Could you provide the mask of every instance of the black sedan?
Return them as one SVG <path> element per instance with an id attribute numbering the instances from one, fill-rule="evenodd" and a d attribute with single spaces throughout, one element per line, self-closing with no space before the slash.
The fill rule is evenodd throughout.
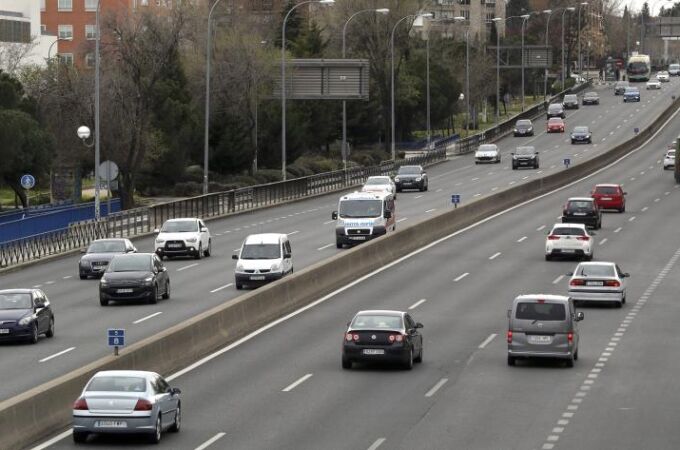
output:
<path id="1" fill-rule="evenodd" d="M 586 92 L 583 97 L 582 100 L 582 104 L 585 105 L 595 105 L 599 104 L 599 96 L 597 92 L 591 91 L 593 92 Z"/>
<path id="2" fill-rule="evenodd" d="M 416 165 L 411 166 L 401 166 L 398 171 L 394 179 L 397 192 L 400 192 L 404 189 L 417 189 L 420 191 L 427 191 L 429 184 L 428 178 L 426 173 L 422 166 Z"/>
<path id="3" fill-rule="evenodd" d="M 423 325 L 417 322 L 406 312 L 386 310 L 359 311 L 348 325 L 343 341 L 342 356 L 342 369 L 351 369 L 354 362 L 382 363 L 398 363 L 408 370 L 412 369 L 414 362 L 422 362 L 423 354 L 423 338 L 419 330 Z"/>
<path id="4" fill-rule="evenodd" d="M 522 136 L 534 136 L 534 131 L 532 122 L 528 119 L 522 119 L 517 121 L 513 130 L 513 134 L 515 137 Z"/>
<path id="5" fill-rule="evenodd" d="M 33 344 L 37 343 L 39 335 L 44 334 L 49 338 L 54 337 L 54 315 L 48 297 L 39 289 L 9 289 L 0 291 L 0 340 L 25 340 Z"/>
<path id="6" fill-rule="evenodd" d="M 146 301 L 150 303 L 157 303 L 159 296 L 167 300 L 170 296 L 170 281 L 168 272 L 157 255 L 152 253 L 134 253 L 114 256 L 100 281 L 100 302 L 101 306 L 107 306 L 110 301 Z"/>
<path id="7" fill-rule="evenodd" d="M 133 244 L 128 239 L 120 238 L 114 239 L 99 239 L 92 242 L 86 250 L 82 250 L 84 254 L 79 261 L 79 273 L 80 279 L 85 279 L 91 276 L 102 276 L 112 258 L 117 254 L 128 253 L 133 253 L 137 251 Z"/>
<path id="8" fill-rule="evenodd" d="M 594 198 L 586 197 L 573 197 L 568 199 L 563 208 L 562 219 L 562 223 L 582 223 L 589 227 L 596 229 L 600 229 L 602 225 L 602 214 Z"/>
<path id="9" fill-rule="evenodd" d="M 579 143 L 583 142 L 588 144 L 592 143 L 592 135 L 590 131 L 588 126 L 576 126 L 571 133 L 571 144 Z"/>
<path id="10" fill-rule="evenodd" d="M 538 153 L 533 146 L 520 146 L 522 147 L 517 147 L 514 153 L 511 153 L 512 157 L 512 169 L 515 170 L 521 167 L 526 167 L 539 168 L 539 158 Z"/>

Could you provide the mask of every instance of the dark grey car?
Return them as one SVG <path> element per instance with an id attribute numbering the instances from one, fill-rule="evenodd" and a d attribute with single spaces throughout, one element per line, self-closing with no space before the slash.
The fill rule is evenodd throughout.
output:
<path id="1" fill-rule="evenodd" d="M 170 296 L 170 279 L 167 270 L 163 265 L 159 257 L 154 253 L 136 253 L 124 255 L 116 255 L 112 260 L 100 281 L 99 292 L 101 306 L 107 306 L 110 301 L 145 301 L 152 304 L 157 303 L 159 296 L 167 300 Z"/>
<path id="2" fill-rule="evenodd" d="M 532 122 L 528 119 L 522 119 L 517 121 L 514 129 L 513 133 L 515 137 L 522 136 L 534 136 L 534 131 Z"/>
<path id="3" fill-rule="evenodd" d="M 548 106 L 547 113 L 547 119 L 550 119 L 552 117 L 559 117 L 564 119 L 566 116 L 563 105 L 559 103 L 553 103 Z"/>
<path id="4" fill-rule="evenodd" d="M 624 94 L 626 88 L 629 87 L 629 83 L 626 81 L 617 81 L 615 85 L 614 91 L 615 95 L 623 95 L 623 92 Z"/>
<path id="5" fill-rule="evenodd" d="M 538 153 L 533 146 L 520 146 L 522 147 L 517 147 L 514 153 L 511 153 L 512 157 L 512 169 L 515 170 L 521 167 L 530 167 L 535 169 L 539 168 L 539 158 Z"/>
<path id="6" fill-rule="evenodd" d="M 564 96 L 563 101 L 563 107 L 566 109 L 579 109 L 579 104 L 577 95 L 573 94 L 568 94 Z"/>
<path id="7" fill-rule="evenodd" d="M 590 105 L 599 104 L 599 96 L 597 92 L 591 91 L 593 92 L 586 92 L 583 97 L 582 100 L 582 104 L 585 105 Z"/>
<path id="8" fill-rule="evenodd" d="M 85 279 L 91 276 L 100 276 L 103 274 L 111 260 L 116 254 L 133 253 L 137 251 L 134 245 L 127 239 L 119 238 L 113 239 L 98 239 L 92 242 L 86 250 L 81 250 L 84 254 L 79 261 L 79 275 L 80 279 Z"/>
<path id="9" fill-rule="evenodd" d="M 417 189 L 420 191 L 428 191 L 429 181 L 426 173 L 422 166 L 418 165 L 410 165 L 408 166 L 401 166 L 394 178 L 394 182 L 396 187 L 396 191 L 400 192 L 405 189 Z"/>
<path id="10" fill-rule="evenodd" d="M 583 142 L 588 144 L 592 143 L 592 135 L 590 131 L 588 126 L 576 126 L 571 133 L 571 144 L 579 143 Z"/>
<path id="11" fill-rule="evenodd" d="M 54 337 L 54 315 L 49 300 L 42 290 L 35 288 L 28 289 L 14 289 L 0 290 L 0 341 L 11 340 L 25 340 L 32 344 L 37 343 L 40 333 L 49 338 Z"/>

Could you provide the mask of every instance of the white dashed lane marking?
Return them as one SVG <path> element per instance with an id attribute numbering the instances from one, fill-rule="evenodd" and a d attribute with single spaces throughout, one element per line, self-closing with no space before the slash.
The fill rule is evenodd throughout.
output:
<path id="1" fill-rule="evenodd" d="M 416 308 L 421 305 L 427 301 L 426 299 L 421 299 L 419 300 L 410 306 L 409 307 L 408 309 L 411 310 Z"/>
<path id="2" fill-rule="evenodd" d="M 470 273 L 466 272 L 457 277 L 452 281 L 457 282 L 458 282 L 469 275 L 469 274 Z"/>

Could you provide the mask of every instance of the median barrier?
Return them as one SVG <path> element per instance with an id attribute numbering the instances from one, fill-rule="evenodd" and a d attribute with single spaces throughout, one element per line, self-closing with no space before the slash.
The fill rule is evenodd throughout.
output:
<path id="1" fill-rule="evenodd" d="M 71 421 L 71 406 L 92 374 L 98 370 L 125 369 L 150 370 L 165 374 L 179 370 L 273 321 L 304 306 L 373 271 L 430 243 L 511 207 L 574 181 L 607 165 L 643 143 L 677 110 L 680 100 L 675 100 L 652 125 L 630 140 L 582 164 L 578 164 L 554 174 L 522 184 L 458 207 L 356 247 L 297 272 L 293 275 L 245 294 L 123 349 L 118 357 L 107 356 L 49 382 L 0 403 L 0 432 L 3 449 L 20 449 L 68 426 Z"/>

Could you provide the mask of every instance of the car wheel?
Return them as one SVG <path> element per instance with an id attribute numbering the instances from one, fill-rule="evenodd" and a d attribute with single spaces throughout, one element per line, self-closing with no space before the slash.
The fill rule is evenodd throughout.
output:
<path id="1" fill-rule="evenodd" d="M 108 306 L 109 302 L 108 300 L 100 296 L 100 305 L 103 306 Z"/>
<path id="2" fill-rule="evenodd" d="M 352 362 L 344 356 L 342 358 L 342 368 L 345 369 L 351 369 L 352 367 Z"/>
<path id="3" fill-rule="evenodd" d="M 336 241 L 336 248 L 339 249 L 343 248 L 343 245 L 341 241 L 337 240 Z"/>
<path id="4" fill-rule="evenodd" d="M 566 366 L 569 368 L 573 368 L 574 366 L 574 358 L 572 357 L 566 360 Z"/>
<path id="5" fill-rule="evenodd" d="M 508 354 L 507 361 L 508 366 L 515 366 L 516 360 L 515 358 L 509 355 Z"/>
<path id="6" fill-rule="evenodd" d="M 588 261 L 592 261 L 594 257 L 594 253 L 590 252 L 592 253 L 588 255 L 586 255 L 585 259 Z"/>
<path id="7" fill-rule="evenodd" d="M 241 290 L 243 289 L 243 285 L 238 283 L 236 283 L 236 285 L 235 285 L 237 290 Z"/>
<path id="8" fill-rule="evenodd" d="M 161 414 L 159 413 L 157 417 L 156 422 L 154 429 L 154 434 L 150 435 L 150 439 L 149 439 L 151 443 L 157 444 L 160 442 L 162 433 L 162 425 Z"/>
<path id="9" fill-rule="evenodd" d="M 79 276 L 81 280 L 84 280 L 88 278 L 88 276 L 86 274 L 80 273 Z"/>
<path id="10" fill-rule="evenodd" d="M 475 164 L 478 165 L 479 163 L 479 161 L 475 161 Z"/>
<path id="11" fill-rule="evenodd" d="M 209 239 L 208 244 L 208 248 L 203 252 L 204 256 L 209 257 L 211 256 L 211 239 Z"/>
<path id="12" fill-rule="evenodd" d="M 72 435 L 74 443 L 82 443 L 86 442 L 88 435 L 88 433 L 83 432 L 79 432 L 73 431 Z"/>
<path id="13" fill-rule="evenodd" d="M 626 207 L 625 209 L 625 205 L 621 208 L 619 208 L 619 212 L 621 213 L 625 213 Z"/>
<path id="14" fill-rule="evenodd" d="M 419 187 L 419 191 L 422 192 L 424 191 L 424 185 L 422 185 Z"/>
<path id="15" fill-rule="evenodd" d="M 170 297 L 170 284 L 169 280 L 166 284 L 164 293 L 162 296 L 163 299 L 169 299 Z"/>
<path id="16" fill-rule="evenodd" d="M 550 254 L 546 254 L 545 256 L 545 260 L 547 261 L 551 261 L 552 259 L 552 255 Z"/>
<path id="17" fill-rule="evenodd" d="M 199 243 L 199 247 L 197 252 L 196 253 L 194 257 L 195 259 L 199 260 L 202 258 L 203 254 L 202 243 Z"/>
<path id="18" fill-rule="evenodd" d="M 626 296 L 624 295 L 622 299 L 622 302 L 620 303 L 625 304 L 626 302 Z"/>
<path id="19" fill-rule="evenodd" d="M 154 285 L 149 301 L 150 304 L 156 304 L 158 300 L 158 286 L 156 285 Z"/>
<path id="20" fill-rule="evenodd" d="M 576 361 L 577 359 L 578 361 L 578 351 L 577 349 L 574 353 L 573 359 Z"/>
<path id="21" fill-rule="evenodd" d="M 54 332 L 55 326 L 54 319 L 53 316 L 50 320 L 48 329 L 45 334 L 45 335 L 47 338 L 51 338 L 54 336 Z"/>
<path id="22" fill-rule="evenodd" d="M 34 323 L 31 331 L 31 335 L 28 339 L 29 344 L 35 344 L 38 342 L 38 338 L 39 334 L 37 323 Z"/>
<path id="23" fill-rule="evenodd" d="M 427 191 L 429 190 L 429 183 L 426 183 L 425 186 L 424 190 Z"/>
<path id="24" fill-rule="evenodd" d="M 417 358 L 415 358 L 414 362 L 418 363 L 422 363 L 423 361 L 423 348 L 421 344 L 421 348 L 420 350 Z"/>
<path id="25" fill-rule="evenodd" d="M 400 192 L 403 190 L 401 188 L 397 188 L 396 192 Z"/>
<path id="26" fill-rule="evenodd" d="M 181 423 L 181 405 L 179 402 L 177 408 L 175 412 L 175 417 L 173 423 L 169 429 L 170 432 L 172 432 L 176 433 L 180 431 Z"/>
<path id="27" fill-rule="evenodd" d="M 512 166 L 512 170 L 516 170 L 517 168 L 517 167 L 514 163 Z"/>
<path id="28" fill-rule="evenodd" d="M 615 307 L 618 308 L 622 308 L 623 304 L 622 302 L 615 302 Z"/>
<path id="29" fill-rule="evenodd" d="M 538 169 L 539 168 L 539 164 L 537 162 L 534 166 L 535 169 Z"/>
<path id="30" fill-rule="evenodd" d="M 412 369 L 414 364 L 413 350 L 411 347 L 409 350 L 408 357 L 404 364 L 404 369 L 406 370 L 410 370 Z"/>
<path id="31" fill-rule="evenodd" d="M 572 145 L 576 143 L 575 142 L 574 140 L 571 140 L 571 143 Z"/>

